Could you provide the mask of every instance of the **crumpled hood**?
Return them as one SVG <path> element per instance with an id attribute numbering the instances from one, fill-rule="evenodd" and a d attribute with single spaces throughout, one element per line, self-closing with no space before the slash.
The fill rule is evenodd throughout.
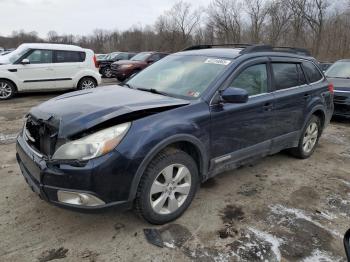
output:
<path id="1" fill-rule="evenodd" d="M 179 106 L 189 104 L 189 101 L 165 96 L 115 85 L 113 86 L 96 88 L 96 89 L 80 91 L 68 93 L 49 100 L 31 109 L 29 114 L 35 118 L 47 122 L 59 124 L 58 138 L 65 138 L 72 135 L 95 126 L 106 121 L 128 113 L 148 109 L 158 108 L 172 106 Z"/>
<path id="2" fill-rule="evenodd" d="M 334 88 L 335 90 L 350 91 L 350 79 L 340 78 L 327 78 L 331 84 L 332 83 L 334 86 Z"/>

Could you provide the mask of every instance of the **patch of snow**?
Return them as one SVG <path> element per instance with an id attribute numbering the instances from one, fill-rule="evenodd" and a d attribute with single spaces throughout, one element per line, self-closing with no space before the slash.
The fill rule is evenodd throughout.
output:
<path id="1" fill-rule="evenodd" d="M 341 261 L 341 259 L 332 257 L 329 253 L 315 249 L 310 256 L 303 259 L 302 262 L 313 262 L 317 261 L 328 262 L 334 262 Z"/>
<path id="2" fill-rule="evenodd" d="M 175 244 L 173 243 L 166 242 L 164 241 L 163 243 L 166 247 L 174 249 L 175 248 Z"/>
<path id="3" fill-rule="evenodd" d="M 254 228 L 247 228 L 252 232 L 259 238 L 271 244 L 271 249 L 274 254 L 275 254 L 277 261 L 281 261 L 281 254 L 279 248 L 279 247 L 283 242 L 283 240 L 274 236 L 270 234 L 259 230 Z"/>
<path id="4" fill-rule="evenodd" d="M 331 213 L 327 211 L 320 211 L 319 215 L 328 220 L 332 220 L 337 218 L 337 217 L 336 215 Z"/>
<path id="5" fill-rule="evenodd" d="M 269 206 L 270 209 L 273 213 L 281 215 L 285 215 L 290 214 L 294 215 L 296 219 L 302 219 L 307 221 L 325 230 L 335 236 L 340 237 L 338 238 L 343 238 L 343 236 L 338 232 L 334 230 L 329 229 L 324 226 L 318 222 L 313 220 L 311 217 L 307 216 L 303 210 L 292 208 L 288 208 L 282 205 L 278 204 L 278 205 Z"/>

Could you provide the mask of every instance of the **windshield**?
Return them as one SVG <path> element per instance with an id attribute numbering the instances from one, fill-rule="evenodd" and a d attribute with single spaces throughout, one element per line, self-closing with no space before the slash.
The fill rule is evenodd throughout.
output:
<path id="1" fill-rule="evenodd" d="M 9 63 L 13 63 L 15 62 L 28 51 L 28 48 L 19 48 L 10 53 L 5 56 L 7 56 L 9 61 L 11 62 Z"/>
<path id="2" fill-rule="evenodd" d="M 201 56 L 188 56 L 172 55 L 163 59 L 142 71 L 127 82 L 128 85 L 134 88 L 138 88 L 151 90 L 151 89 L 171 95 L 188 98 L 197 98 L 201 96 L 204 91 L 208 88 L 211 83 L 219 74 L 223 72 L 232 61 L 227 59 L 210 58 Z"/>
<path id="3" fill-rule="evenodd" d="M 144 52 L 142 53 L 140 53 L 132 57 L 130 60 L 135 61 L 144 61 L 153 53 Z"/>
<path id="4" fill-rule="evenodd" d="M 332 78 L 350 78 L 350 62 L 344 61 L 338 61 L 329 68 L 325 73 L 326 76 Z"/>

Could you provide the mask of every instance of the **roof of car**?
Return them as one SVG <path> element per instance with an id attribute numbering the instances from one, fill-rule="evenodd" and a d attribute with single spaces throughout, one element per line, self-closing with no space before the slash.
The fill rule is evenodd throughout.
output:
<path id="1" fill-rule="evenodd" d="M 263 45 L 235 44 L 225 44 L 221 45 L 202 45 L 192 46 L 185 49 L 179 52 L 179 54 L 188 55 L 197 55 L 218 57 L 232 59 L 236 58 L 240 56 L 247 55 L 256 57 L 257 56 L 276 56 L 287 57 L 300 58 L 312 60 L 315 60 L 307 49 L 292 47 L 273 47 L 269 45 Z M 225 47 L 233 45 L 233 48 Z"/>
<path id="2" fill-rule="evenodd" d="M 18 47 L 23 47 L 39 49 L 50 49 L 61 50 L 80 51 L 84 50 L 83 48 L 75 45 L 58 44 L 42 43 L 26 43 L 21 45 Z"/>
<path id="3" fill-rule="evenodd" d="M 337 61 L 335 62 L 350 62 L 350 59 L 342 59 Z"/>
<path id="4" fill-rule="evenodd" d="M 244 49 L 240 48 L 210 48 L 208 49 L 204 49 L 185 51 L 180 52 L 177 54 L 194 55 L 213 56 L 218 57 L 222 57 L 229 58 L 233 59 L 240 55 L 240 52 Z"/>

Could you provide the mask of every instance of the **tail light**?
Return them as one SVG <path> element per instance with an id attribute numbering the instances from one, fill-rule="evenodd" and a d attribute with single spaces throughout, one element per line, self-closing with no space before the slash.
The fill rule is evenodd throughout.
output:
<path id="1" fill-rule="evenodd" d="M 97 60 L 96 55 L 93 56 L 93 61 L 96 68 L 99 68 L 99 64 Z"/>
<path id="2" fill-rule="evenodd" d="M 328 86 L 328 89 L 331 94 L 334 94 L 334 86 L 331 82 Z"/>

